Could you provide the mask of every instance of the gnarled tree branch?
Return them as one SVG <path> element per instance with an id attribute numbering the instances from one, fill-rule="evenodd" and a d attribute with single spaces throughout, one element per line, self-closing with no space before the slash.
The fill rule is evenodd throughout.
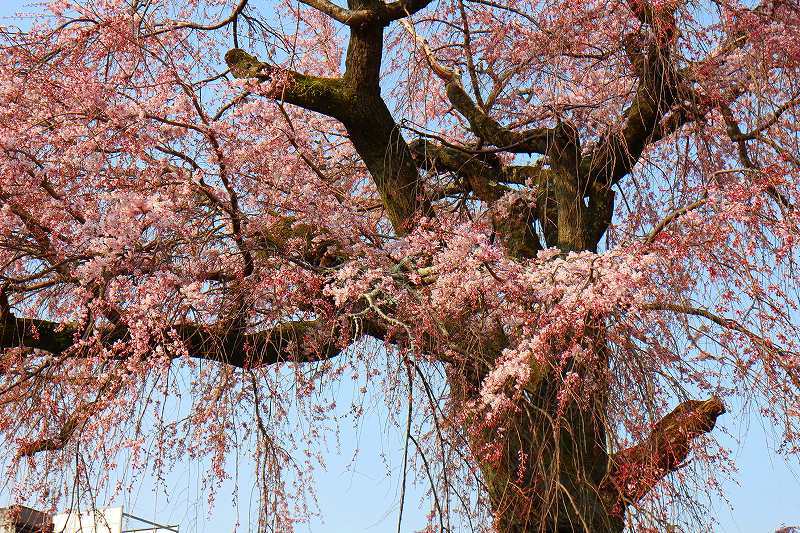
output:
<path id="1" fill-rule="evenodd" d="M 343 318 L 335 321 L 317 320 L 301 320 L 285 322 L 266 330 L 255 332 L 236 331 L 226 327 L 204 326 L 193 324 L 177 324 L 165 329 L 165 335 L 174 332 L 184 342 L 191 357 L 217 362 L 240 368 L 252 368 L 287 362 L 311 362 L 320 361 L 334 357 L 364 334 L 378 334 L 382 330 L 368 319 L 359 320 Z M 74 324 L 64 324 L 38 319 L 8 317 L 0 327 L 0 348 L 29 348 L 66 356 L 81 357 L 80 353 L 70 354 L 80 328 Z M 116 326 L 103 331 L 102 341 L 109 346 L 127 336 L 128 332 L 124 326 Z"/>
<path id="2" fill-rule="evenodd" d="M 430 204 L 419 196 L 419 176 L 406 142 L 380 94 L 379 77 L 382 48 L 382 26 L 371 26 L 353 30 L 348 49 L 345 74 L 343 78 L 323 78 L 308 76 L 269 65 L 240 49 L 229 50 L 225 59 L 236 78 L 270 81 L 277 75 L 286 76 L 286 83 L 275 87 L 267 96 L 336 118 L 344 125 L 356 150 L 364 161 L 376 185 L 388 217 L 397 234 L 405 234 L 410 230 L 418 214 L 430 214 Z"/>
<path id="3" fill-rule="evenodd" d="M 267 96 L 313 111 L 336 118 L 340 118 L 347 108 L 348 100 L 341 79 L 310 76 L 287 69 L 281 68 L 262 62 L 252 55 L 243 50 L 236 48 L 226 52 L 225 59 L 232 74 L 238 79 L 253 79 L 263 82 L 273 82 L 274 84 Z"/>
<path id="4" fill-rule="evenodd" d="M 712 430 L 718 417 L 725 413 L 725 407 L 721 400 L 714 396 L 705 401 L 687 400 L 679 405 L 655 425 L 650 435 L 642 442 L 630 448 L 621 451 L 611 456 L 611 467 L 605 488 L 614 495 L 613 499 L 620 514 L 624 511 L 625 506 L 635 503 L 650 491 L 663 477 L 678 469 L 689 453 L 692 440 Z"/>
<path id="5" fill-rule="evenodd" d="M 425 40 L 417 34 L 410 23 L 406 21 L 401 21 L 404 27 L 414 38 L 422 50 L 431 68 L 436 75 L 445 82 L 446 93 L 453 107 L 467 119 L 474 134 L 486 143 L 508 152 L 517 153 L 531 153 L 546 154 L 554 139 L 556 131 L 550 128 L 538 128 L 522 131 L 514 131 L 503 126 L 497 121 L 479 108 L 463 87 L 458 73 L 443 66 L 436 58 Z"/>

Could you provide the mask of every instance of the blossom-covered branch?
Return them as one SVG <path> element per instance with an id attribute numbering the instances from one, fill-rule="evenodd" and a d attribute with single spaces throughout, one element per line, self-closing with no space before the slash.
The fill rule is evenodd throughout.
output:
<path id="1" fill-rule="evenodd" d="M 364 334 L 379 336 L 383 330 L 370 320 L 355 320 L 349 321 L 292 321 L 276 325 L 262 332 L 226 331 L 231 329 L 229 325 L 219 327 L 178 324 L 167 329 L 162 333 L 167 339 L 174 335 L 182 344 L 190 357 L 217 362 L 239 368 L 256 368 L 284 362 L 300 363 L 322 361 L 338 355 Z M 58 323 L 44 320 L 8 317 L 2 326 L 0 345 L 4 348 L 25 348 L 45 351 L 65 358 L 85 356 L 79 335 L 82 330 L 78 325 Z M 109 347 L 127 337 L 128 331 L 123 327 L 111 327 L 97 333 L 100 340 Z"/>

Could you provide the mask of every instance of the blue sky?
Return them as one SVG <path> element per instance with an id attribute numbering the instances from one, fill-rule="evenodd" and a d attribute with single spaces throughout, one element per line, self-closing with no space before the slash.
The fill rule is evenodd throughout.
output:
<path id="1" fill-rule="evenodd" d="M 357 434 L 342 430 L 341 454 L 329 451 L 325 456 L 328 469 L 318 475 L 318 498 L 324 522 L 317 521 L 298 529 L 318 533 L 363 532 L 378 533 L 396 531 L 399 476 L 387 477 L 383 456 L 389 456 L 392 470 L 398 473 L 401 456 L 402 444 L 398 436 L 387 436 L 384 423 L 388 414 L 379 407 L 367 416 Z M 782 457 L 770 451 L 766 432 L 759 420 L 733 420 L 730 414 L 720 420 L 735 436 L 721 438 L 731 448 L 739 468 L 738 484 L 730 483 L 724 487 L 732 510 L 722 501 L 714 501 L 721 533 L 745 533 L 772 532 L 782 525 L 800 525 L 800 469 L 796 462 L 789 466 Z M 156 484 L 148 477 L 137 483 L 138 489 L 124 499 L 112 503 L 125 505 L 127 511 L 146 518 L 153 518 L 163 523 L 180 523 L 182 533 L 232 532 L 235 523 L 248 524 L 251 478 L 244 464 L 239 475 L 241 494 L 236 503 L 229 496 L 230 485 L 223 487 L 218 496 L 215 510 L 209 516 L 199 478 L 204 465 L 186 463 L 168 477 L 165 488 L 154 490 Z M 427 508 L 416 508 L 420 493 L 411 490 L 407 501 L 402 531 L 412 531 L 424 527 Z M 0 17 L 8 17 L 19 10 L 34 11 L 29 2 L 18 0 L 0 0 Z M 339 392 L 346 397 L 354 393 L 350 379 L 345 379 Z M 357 446 L 361 450 L 355 465 L 350 464 L 352 449 Z M 0 504 L 6 503 L 8 495 L 0 494 Z"/>

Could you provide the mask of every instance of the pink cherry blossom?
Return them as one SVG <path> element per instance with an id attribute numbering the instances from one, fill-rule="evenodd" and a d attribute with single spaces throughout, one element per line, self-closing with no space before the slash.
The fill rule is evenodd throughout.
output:
<path id="1" fill-rule="evenodd" d="M 251 457 L 260 499 L 259 530 L 293 531 L 316 512 L 312 474 L 328 442 L 348 427 L 336 413 L 351 400 L 335 396 L 340 379 L 353 379 L 359 392 L 347 411 L 357 423 L 376 399 L 387 402 L 391 425 L 406 436 L 402 473 L 413 470 L 430 490 L 429 530 L 562 531 L 656 531 L 692 515 L 688 531 L 713 527 L 697 493 L 718 491 L 735 464 L 716 440 L 715 423 L 734 428 L 741 413 L 757 413 L 776 426 L 781 451 L 800 452 L 800 353 L 797 308 L 800 181 L 800 12 L 794 2 L 610 0 L 606 1 L 349 0 L 346 8 L 323 0 L 293 2 L 53 0 L 25 32 L 6 27 L 0 36 L 0 312 L 3 324 L 0 363 L 0 440 L 16 498 L 56 507 L 95 482 L 112 484 L 108 471 L 128 456 L 135 475 L 151 472 L 159 479 L 185 457 L 211 465 L 203 483 L 212 504 L 232 458 Z"/>

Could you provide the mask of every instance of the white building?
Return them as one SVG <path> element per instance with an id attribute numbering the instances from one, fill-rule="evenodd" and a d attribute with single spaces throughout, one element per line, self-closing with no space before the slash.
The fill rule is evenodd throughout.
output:
<path id="1" fill-rule="evenodd" d="M 122 507 L 104 508 L 89 510 L 75 510 L 59 513 L 52 516 L 21 506 L 14 506 L 4 509 L 0 509 L 0 533 L 180 533 L 177 525 L 163 525 L 125 513 Z"/>

